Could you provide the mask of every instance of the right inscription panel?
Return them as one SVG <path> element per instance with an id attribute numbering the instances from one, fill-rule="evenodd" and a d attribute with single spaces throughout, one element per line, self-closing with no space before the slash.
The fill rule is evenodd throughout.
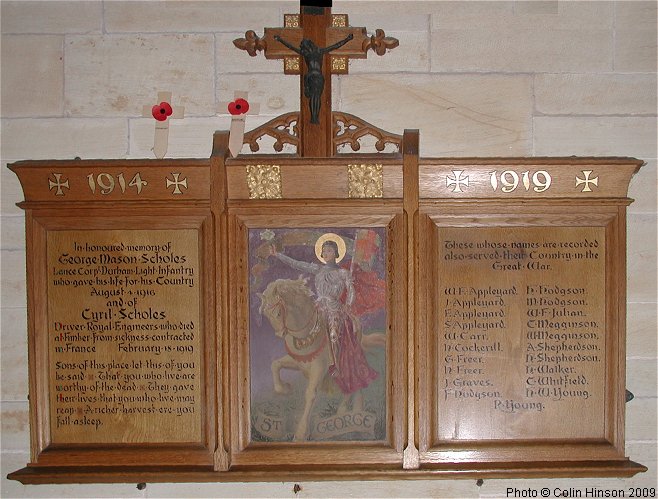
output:
<path id="1" fill-rule="evenodd" d="M 606 322 L 605 289 L 605 229 L 601 227 L 489 227 L 438 227 L 436 245 L 435 322 L 430 328 L 436 362 L 433 384 L 438 440 L 547 439 L 602 439 L 605 435 Z"/>

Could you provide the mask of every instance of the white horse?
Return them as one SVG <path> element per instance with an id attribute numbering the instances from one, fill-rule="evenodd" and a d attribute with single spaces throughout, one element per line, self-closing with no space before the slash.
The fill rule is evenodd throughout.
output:
<path id="1" fill-rule="evenodd" d="M 311 290 L 307 287 L 307 279 L 301 277 L 295 280 L 278 279 L 270 283 L 262 294 L 257 295 L 261 298 L 260 313 L 268 319 L 274 330 L 277 337 L 282 338 L 285 344 L 287 355 L 274 360 L 271 365 L 275 393 L 288 394 L 292 391 L 290 384 L 282 381 L 280 372 L 282 368 L 300 371 L 307 380 L 304 401 L 304 408 L 294 434 L 294 441 L 307 441 L 310 431 L 310 417 L 317 394 L 332 361 L 328 333 L 327 321 L 317 309 Z M 384 346 L 386 342 L 385 334 L 375 333 L 362 336 L 358 321 L 355 320 L 355 331 L 363 347 Z M 354 411 L 363 411 L 363 399 L 361 391 L 344 396 L 338 410 L 338 414 L 347 412 L 350 402 Z"/>

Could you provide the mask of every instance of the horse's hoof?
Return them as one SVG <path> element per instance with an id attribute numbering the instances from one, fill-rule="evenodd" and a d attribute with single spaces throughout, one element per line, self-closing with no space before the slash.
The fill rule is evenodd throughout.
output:
<path id="1" fill-rule="evenodd" d="M 287 395 L 291 393 L 292 389 L 290 383 L 284 383 L 278 386 L 275 386 L 275 392 L 278 394 Z"/>

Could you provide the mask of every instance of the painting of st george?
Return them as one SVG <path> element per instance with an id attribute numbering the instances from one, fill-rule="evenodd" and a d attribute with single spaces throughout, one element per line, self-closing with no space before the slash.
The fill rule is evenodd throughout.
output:
<path id="1" fill-rule="evenodd" d="M 386 437 L 386 233 L 384 228 L 266 228 L 249 230 L 250 306 L 251 436 L 253 442 L 362 441 L 383 441 Z"/>

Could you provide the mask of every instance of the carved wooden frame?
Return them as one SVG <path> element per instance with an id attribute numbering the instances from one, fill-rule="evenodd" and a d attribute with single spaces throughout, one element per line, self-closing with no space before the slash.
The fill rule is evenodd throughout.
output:
<path id="1" fill-rule="evenodd" d="M 400 202 L 376 203 L 335 200 L 312 203 L 280 202 L 243 202 L 229 207 L 229 252 L 236 257 L 231 258 L 230 309 L 235 312 L 230 321 L 230 358 L 237 359 L 231 363 L 230 397 L 232 401 L 230 430 L 231 466 L 247 469 L 251 467 L 275 467 L 285 462 L 289 469 L 310 470 L 315 466 L 356 466 L 360 469 L 400 465 L 406 432 L 406 372 L 404 360 L 406 349 L 406 288 L 402 283 L 406 282 L 404 226 Z M 250 427 L 249 308 L 248 298 L 249 278 L 246 256 L 248 252 L 247 238 L 249 228 L 303 228 L 332 227 L 382 227 L 387 229 L 387 295 L 386 392 L 387 420 L 386 439 L 382 441 L 255 443 L 251 441 Z"/>
<path id="2" fill-rule="evenodd" d="M 288 479 L 376 479 L 457 477 L 630 476 L 647 469 L 624 458 L 625 268 L 625 222 L 628 182 L 643 162 L 627 158 L 464 158 L 456 159 L 418 158 L 418 132 L 405 130 L 399 153 L 306 158 L 288 155 L 254 155 L 228 158 L 228 132 L 216 133 L 211 160 L 37 161 L 12 164 L 24 188 L 27 232 L 28 318 L 32 463 L 8 477 L 26 483 L 116 482 L 137 481 L 254 481 Z M 436 392 L 431 389 L 437 362 L 436 344 L 430 342 L 437 282 L 436 237 L 442 227 L 549 226 L 556 221 L 571 227 L 599 227 L 606 232 L 606 288 L 616 290 L 605 295 L 607 345 L 605 434 L 599 439 L 569 441 L 521 440 L 454 441 L 437 438 Z M 122 229 L 198 229 L 200 261 L 204 277 L 200 298 L 204 320 L 205 399 L 203 406 L 204 441 L 180 444 L 52 445 L 49 440 L 47 358 L 44 323 L 47 319 L 46 245 L 48 230 Z M 387 365 L 387 437 L 385 441 L 252 444 L 248 427 L 249 409 L 248 280 L 247 229 L 268 227 L 380 227 L 388 230 L 387 259 L 388 312 Z M 381 198 L 350 199 L 349 164 L 381 164 Z M 278 165 L 281 199 L 251 199 L 246 165 Z M 150 187 L 141 192 L 136 187 L 105 192 L 91 189 L 91 179 L 100 172 L 121 179 L 138 171 Z M 501 182 L 518 171 L 514 188 Z M 549 171 L 553 181 L 549 190 L 545 183 Z M 545 173 L 536 181 L 529 171 Z M 368 175 L 357 182 L 371 183 Z"/>
<path id="3" fill-rule="evenodd" d="M 217 386 L 216 362 L 217 352 L 215 317 L 212 307 L 203 306 L 213 302 L 213 232 L 212 221 L 208 210 L 201 208 L 161 208 L 143 208 L 138 215 L 134 210 L 123 208 L 68 208 L 58 210 L 56 215 L 47 207 L 40 207 L 26 211 L 28 287 L 28 306 L 32 312 L 28 322 L 28 352 L 31 366 L 40 365 L 44 368 L 30 373 L 30 418 L 32 467 L 85 467 L 106 465 L 110 462 L 126 466 L 164 466 L 182 462 L 192 467 L 213 467 L 217 432 L 216 428 Z M 200 276 L 204 276 L 199 295 L 199 317 L 203 323 L 200 337 L 203 381 L 201 385 L 202 401 L 198 404 L 201 412 L 202 439 L 194 442 L 173 444 L 141 443 L 52 444 L 48 403 L 50 394 L 48 341 L 47 254 L 46 248 L 48 232 L 55 231 L 103 230 L 150 230 L 192 229 L 198 233 Z"/>

